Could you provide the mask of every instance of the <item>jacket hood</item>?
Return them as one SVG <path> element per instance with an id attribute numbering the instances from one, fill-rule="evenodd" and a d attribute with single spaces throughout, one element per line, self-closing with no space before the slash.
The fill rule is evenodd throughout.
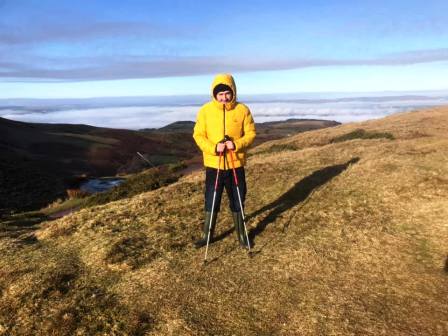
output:
<path id="1" fill-rule="evenodd" d="M 213 100 L 214 103 L 221 107 L 223 106 L 223 104 L 218 102 L 216 99 L 213 95 L 213 91 L 216 86 L 220 84 L 224 84 L 228 86 L 232 89 L 233 93 L 233 96 L 231 102 L 225 104 L 226 110 L 230 110 L 234 108 L 236 104 L 236 98 L 237 94 L 236 87 L 234 80 L 234 78 L 229 74 L 218 74 L 213 81 L 211 89 L 211 96 Z"/>

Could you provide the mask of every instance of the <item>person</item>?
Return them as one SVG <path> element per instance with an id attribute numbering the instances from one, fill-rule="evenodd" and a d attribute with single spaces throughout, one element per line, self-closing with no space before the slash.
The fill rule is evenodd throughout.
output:
<path id="1" fill-rule="evenodd" d="M 246 151 L 253 142 L 256 135 L 254 120 L 248 107 L 237 101 L 236 85 L 232 76 L 228 74 L 218 74 L 212 84 L 211 92 L 212 100 L 201 107 L 198 113 L 193 133 L 193 138 L 203 154 L 203 160 L 205 168 L 205 218 L 203 226 L 203 237 L 194 243 L 197 249 L 207 244 L 207 237 L 210 229 L 210 241 L 212 241 L 220 206 L 222 193 L 225 187 L 227 193 L 236 233 L 241 246 L 247 246 L 247 242 L 242 213 L 246 194 L 246 186 L 244 165 L 246 161 Z M 241 209 L 232 169 L 232 153 L 240 191 L 241 200 L 243 208 Z M 215 182 L 218 171 L 218 163 L 220 168 L 216 194 L 215 205 L 212 212 L 213 195 L 215 190 Z"/>

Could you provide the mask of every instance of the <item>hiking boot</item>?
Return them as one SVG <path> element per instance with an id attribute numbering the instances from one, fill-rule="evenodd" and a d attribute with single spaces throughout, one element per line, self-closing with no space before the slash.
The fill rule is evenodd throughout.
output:
<path id="1" fill-rule="evenodd" d="M 245 232 L 244 223 L 242 215 L 242 212 L 232 212 L 233 222 L 234 220 L 235 231 L 241 247 L 248 247 L 247 239 L 246 236 Z"/>
<path id="2" fill-rule="evenodd" d="M 211 216 L 212 218 L 211 212 L 205 212 L 205 218 L 203 226 L 203 238 L 200 239 L 195 242 L 194 243 L 194 244 L 196 248 L 200 248 L 206 245 L 207 243 L 208 234 L 209 230 L 209 226 L 211 228 L 210 233 L 210 243 L 213 242 L 213 236 L 216 224 L 217 216 L 217 212 L 214 213 L 213 216 L 212 222 L 210 224 Z"/>

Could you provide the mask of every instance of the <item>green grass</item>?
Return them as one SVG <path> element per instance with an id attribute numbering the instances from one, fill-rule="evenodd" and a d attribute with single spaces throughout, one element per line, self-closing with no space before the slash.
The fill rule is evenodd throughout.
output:
<path id="1" fill-rule="evenodd" d="M 109 138 L 98 136 L 87 134 L 64 133 L 63 133 L 49 133 L 47 134 L 52 134 L 60 136 L 76 138 L 93 142 L 94 143 L 98 143 L 102 144 L 111 145 L 118 144 L 119 140 L 113 138 Z"/>
<path id="2" fill-rule="evenodd" d="M 287 144 L 274 144 L 265 149 L 259 151 L 253 154 L 254 155 L 264 154 L 281 152 L 288 151 L 295 151 L 300 149 L 295 145 L 286 143 Z"/>
<path id="3" fill-rule="evenodd" d="M 175 155 L 150 155 L 149 157 L 149 161 L 156 166 L 166 164 L 173 164 L 179 162 L 179 157 Z"/>
<path id="4" fill-rule="evenodd" d="M 47 219 L 47 216 L 39 211 L 32 211 L 30 212 L 26 212 L 18 214 L 6 215 L 0 217 L 0 229 L 6 230 L 10 230 L 30 227 L 34 226 Z"/>
<path id="5" fill-rule="evenodd" d="M 356 130 L 340 136 L 331 139 L 329 143 L 335 143 L 347 141 L 357 139 L 384 139 L 395 140 L 394 136 L 390 133 L 386 132 L 372 132 L 366 131 L 363 129 L 356 129 Z"/>
<path id="6" fill-rule="evenodd" d="M 70 198 L 72 199 L 67 199 L 65 200 L 59 199 L 55 202 L 40 211 L 42 213 L 49 216 L 56 213 L 67 210 L 78 208 L 82 205 L 84 199 L 80 198 Z"/>

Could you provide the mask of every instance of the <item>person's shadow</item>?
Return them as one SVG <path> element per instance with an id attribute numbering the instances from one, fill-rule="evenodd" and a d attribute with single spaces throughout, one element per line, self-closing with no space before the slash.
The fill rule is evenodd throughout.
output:
<path id="1" fill-rule="evenodd" d="M 343 164 L 329 166 L 314 172 L 310 175 L 304 178 L 298 182 L 290 189 L 273 202 L 259 209 L 247 216 L 246 221 L 250 218 L 254 218 L 256 216 L 267 211 L 270 211 L 264 219 L 258 223 L 256 227 L 251 229 L 248 234 L 251 246 L 255 246 L 254 241 L 255 237 L 263 232 L 269 224 L 274 222 L 279 215 L 293 207 L 299 203 L 305 201 L 312 191 L 328 182 L 335 177 L 340 174 L 351 165 L 359 161 L 359 157 L 356 157 Z"/>

